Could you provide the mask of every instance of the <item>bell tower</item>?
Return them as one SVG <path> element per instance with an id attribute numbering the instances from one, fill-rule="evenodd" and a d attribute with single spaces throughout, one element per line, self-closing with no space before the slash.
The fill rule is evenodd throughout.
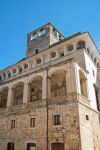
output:
<path id="1" fill-rule="evenodd" d="M 30 57 L 31 56 L 39 53 L 49 48 L 49 46 L 65 38 L 64 37 L 51 23 L 49 23 L 39 28 L 32 32 L 27 35 L 27 44 L 26 57 Z"/>

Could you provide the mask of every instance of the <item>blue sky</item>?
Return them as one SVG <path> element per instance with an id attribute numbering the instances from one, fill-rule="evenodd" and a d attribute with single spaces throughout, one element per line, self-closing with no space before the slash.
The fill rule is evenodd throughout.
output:
<path id="1" fill-rule="evenodd" d="M 28 33 L 41 26 L 49 22 L 50 22 L 62 32 L 65 37 L 69 36 L 77 32 L 82 32 L 86 31 L 90 32 L 91 35 L 99 50 L 100 48 L 100 0 L 83 0 L 85 1 L 79 0 L 0 0 L 0 70 L 15 63 L 19 60 L 25 57 L 26 53 L 26 45 L 27 33 Z"/>

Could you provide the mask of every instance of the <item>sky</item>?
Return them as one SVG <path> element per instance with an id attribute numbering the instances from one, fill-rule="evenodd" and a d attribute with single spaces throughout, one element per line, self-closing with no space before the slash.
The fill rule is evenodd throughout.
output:
<path id="1" fill-rule="evenodd" d="M 49 22 L 50 22 L 66 37 L 67 37 L 78 32 L 83 32 L 88 31 L 92 37 L 99 50 L 100 50 L 100 0 L 48 0 L 0 0 L 0 70 L 9 66 L 16 63 L 16 62 L 25 57 L 26 57 L 26 51 L 27 33 L 28 33 L 36 29 Z"/>

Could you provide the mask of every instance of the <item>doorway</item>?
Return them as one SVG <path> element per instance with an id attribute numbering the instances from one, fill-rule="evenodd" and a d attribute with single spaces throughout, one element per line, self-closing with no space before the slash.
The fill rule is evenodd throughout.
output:
<path id="1" fill-rule="evenodd" d="M 51 150 L 64 150 L 64 143 L 52 143 L 51 146 Z"/>

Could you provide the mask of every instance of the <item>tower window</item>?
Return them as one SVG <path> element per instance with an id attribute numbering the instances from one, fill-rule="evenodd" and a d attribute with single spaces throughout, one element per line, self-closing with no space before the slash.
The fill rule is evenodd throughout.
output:
<path id="1" fill-rule="evenodd" d="M 15 127 L 15 120 L 12 120 L 11 123 L 11 129 L 14 129 Z"/>
<path id="2" fill-rule="evenodd" d="M 38 54 L 38 49 L 36 49 L 35 52 L 35 54 Z"/>
<path id="3" fill-rule="evenodd" d="M 55 115 L 53 116 L 54 118 L 53 117 L 54 121 L 54 125 L 60 125 L 61 124 L 60 117 L 61 119 L 60 113 L 59 115 Z"/>
<path id="4" fill-rule="evenodd" d="M 37 33 L 34 33 L 33 35 L 33 39 L 36 39 L 38 37 Z"/>
<path id="5" fill-rule="evenodd" d="M 40 30 L 41 36 L 45 34 L 46 32 L 46 30 L 44 29 L 42 29 Z"/>
<path id="6" fill-rule="evenodd" d="M 35 118 L 30 118 L 30 127 L 35 127 Z"/>

